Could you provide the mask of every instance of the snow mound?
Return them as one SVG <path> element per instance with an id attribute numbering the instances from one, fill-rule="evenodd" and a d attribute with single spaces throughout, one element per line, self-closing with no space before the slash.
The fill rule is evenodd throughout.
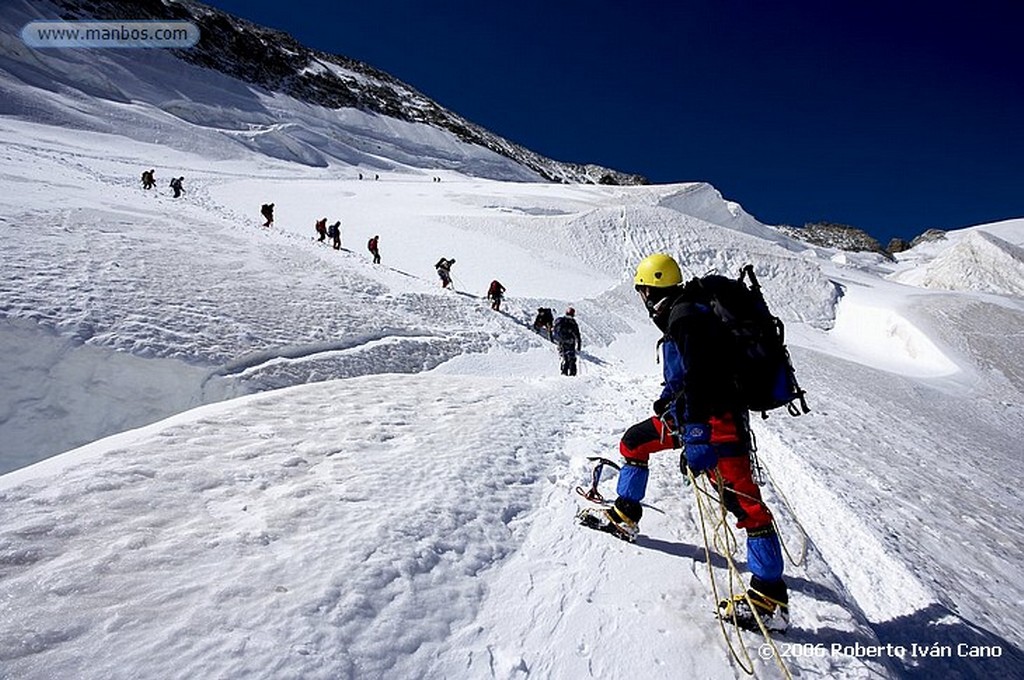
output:
<path id="1" fill-rule="evenodd" d="M 860 363 L 891 372 L 914 377 L 937 377 L 956 373 L 960 368 L 924 332 L 897 310 L 890 307 L 873 304 L 854 295 L 848 295 L 842 300 L 837 309 L 835 323 L 831 335 L 838 345 L 845 348 Z"/>
<path id="2" fill-rule="evenodd" d="M 970 231 L 940 252 L 933 260 L 919 267 L 894 275 L 894 279 L 902 283 L 926 288 L 993 293 L 1003 295 L 1024 296 L 1024 248 L 981 229 Z"/>

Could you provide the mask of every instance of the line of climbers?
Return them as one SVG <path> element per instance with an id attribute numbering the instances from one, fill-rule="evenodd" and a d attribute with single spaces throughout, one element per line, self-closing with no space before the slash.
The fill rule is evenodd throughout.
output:
<path id="1" fill-rule="evenodd" d="M 317 235 L 317 242 L 322 243 L 330 238 L 333 249 L 342 250 L 341 220 L 337 220 L 328 226 L 328 217 L 324 217 L 314 222 L 314 228 Z M 367 248 L 372 258 L 374 264 L 381 264 L 381 257 L 379 247 L 379 235 L 374 235 L 367 241 Z M 263 226 L 269 228 L 274 224 L 274 203 L 261 204 L 261 214 L 265 220 Z"/>
<path id="2" fill-rule="evenodd" d="M 141 178 L 143 189 L 150 190 L 156 186 L 155 173 L 155 169 L 143 171 Z M 169 187 L 172 189 L 174 198 L 178 198 L 184 194 L 183 184 L 184 176 L 179 177 L 174 177 L 170 180 Z"/>
<path id="3" fill-rule="evenodd" d="M 649 454 L 671 448 L 684 448 L 680 467 L 706 476 L 724 489 L 723 503 L 747 535 L 747 560 L 751 575 L 748 591 L 720 604 L 723 616 L 752 619 L 751 605 L 775 630 L 784 630 L 788 623 L 788 588 L 784 579 L 781 545 L 769 511 L 752 476 L 751 458 L 753 446 L 747 407 L 731 381 L 721 381 L 713 369 L 728 341 L 703 300 L 705 285 L 698 278 L 685 283 L 676 260 L 661 252 L 644 259 L 638 266 L 634 284 L 654 324 L 665 334 L 659 344 L 663 354 L 664 390 L 653 406 L 654 415 L 626 429 L 619 446 L 625 462 L 618 477 L 616 501 L 602 513 L 626 537 L 636 537 L 649 475 Z M 573 306 L 556 320 L 551 308 L 539 307 L 532 328 L 557 345 L 562 375 L 577 376 L 577 354 L 581 349 L 581 336 Z M 314 223 L 321 242 L 330 237 L 336 250 L 341 248 L 340 219 L 328 227 L 326 216 Z M 443 257 L 434 265 L 443 288 L 453 289 L 451 269 L 457 260 Z M 493 279 L 486 294 L 493 310 L 498 311 L 507 288 Z M 273 225 L 274 203 L 261 205 L 265 228 Z M 375 264 L 380 263 L 378 234 L 366 244 Z M 142 173 L 143 189 L 155 188 L 154 169 Z M 175 199 L 183 194 L 182 176 L 171 181 Z"/>
<path id="4" fill-rule="evenodd" d="M 560 359 L 560 371 L 562 375 L 576 376 L 578 371 L 577 356 L 582 344 L 580 329 L 575 318 L 575 308 L 568 307 L 564 315 L 555 320 L 552 309 L 543 307 L 539 309 L 533 324 L 534 331 L 556 344 Z M 325 216 L 315 222 L 315 229 L 319 237 L 317 242 L 324 242 L 327 238 L 331 238 L 334 249 L 341 249 L 341 220 L 329 225 Z M 455 258 L 441 257 L 434 265 L 442 288 L 454 290 L 452 267 L 457 263 Z M 492 280 L 486 294 L 493 310 L 499 311 L 506 291 L 506 287 L 497 280 Z M 379 264 L 381 260 L 379 249 L 379 235 L 375 235 L 367 242 L 367 248 L 371 254 L 375 264 Z M 265 227 L 272 226 L 274 215 L 274 203 L 261 205 L 261 212 L 266 220 Z"/>
<path id="5" fill-rule="evenodd" d="M 575 317 L 575 308 L 568 307 L 564 316 L 555 319 L 551 308 L 540 307 L 533 323 L 534 331 L 542 335 L 546 335 L 548 339 L 556 344 L 560 358 L 560 371 L 562 375 L 577 376 L 577 355 L 581 348 L 581 333 Z M 454 289 L 451 270 L 457 260 L 441 257 L 435 265 L 442 288 Z M 506 289 L 498 280 L 492 280 L 487 291 L 486 298 L 490 301 L 492 310 L 499 311 Z"/>
<path id="6" fill-rule="evenodd" d="M 315 222 L 315 230 L 319 237 L 317 242 L 324 242 L 327 238 L 331 238 L 333 249 L 338 250 L 342 249 L 341 234 L 341 221 L 339 220 L 328 226 L 326 217 Z M 264 220 L 262 226 L 266 228 L 273 227 L 275 203 L 266 203 L 261 205 L 260 212 Z M 367 247 L 375 264 L 380 264 L 381 260 L 379 249 L 379 235 L 374 235 L 368 242 Z M 143 189 L 150 190 L 156 186 L 155 169 L 150 169 L 142 172 L 141 181 Z M 172 178 L 169 186 L 174 192 L 173 197 L 178 198 L 184 194 L 183 184 L 184 176 Z"/>
<path id="7" fill-rule="evenodd" d="M 560 358 L 560 371 L 562 375 L 577 376 L 577 354 L 581 349 L 581 336 L 573 307 L 568 307 L 564 315 L 555 320 L 551 308 L 540 307 L 533 323 L 534 331 L 556 344 Z M 330 237 L 334 250 L 342 250 L 341 231 L 341 219 L 328 226 L 328 217 L 323 217 L 315 222 L 314 227 L 318 242 L 323 243 Z M 443 288 L 454 289 L 451 268 L 456 263 L 456 259 L 441 257 L 434 266 Z M 506 289 L 497 279 L 490 283 L 486 296 L 493 310 L 499 311 Z M 274 203 L 261 204 L 260 212 L 264 220 L 262 227 L 269 228 L 274 224 Z M 367 242 L 367 248 L 373 259 L 373 264 L 380 264 L 379 235 L 375 235 Z M 148 191 L 155 186 L 155 170 L 151 169 L 142 173 L 142 187 Z M 170 185 L 176 199 L 185 193 L 182 186 L 184 177 L 171 179 Z"/>
<path id="8" fill-rule="evenodd" d="M 722 485 L 725 508 L 738 519 L 737 526 L 747 531 L 747 562 L 751 573 L 749 590 L 719 604 L 723 616 L 752 619 L 752 605 L 774 630 L 784 630 L 788 624 L 788 589 L 784 578 L 781 545 L 769 511 L 752 476 L 751 459 L 753 444 L 746 405 L 729 381 L 720 380 L 713 368 L 726 342 L 722 329 L 703 303 L 704 285 L 697 279 L 685 283 L 676 260 L 660 252 L 641 261 L 635 274 L 635 286 L 654 324 L 665 334 L 660 344 L 663 355 L 664 390 L 653 406 L 654 415 L 626 429 L 619 446 L 625 461 L 617 481 L 617 499 L 603 514 L 626 537 L 636 537 L 649 475 L 648 463 L 651 453 L 671 448 L 684 448 L 680 466 Z M 581 336 L 573 306 L 555 320 L 552 308 L 539 307 L 532 329 L 557 345 L 562 375 L 577 376 L 577 354 L 581 349 Z M 326 216 L 314 224 L 320 243 L 331 237 L 334 249 L 341 249 L 341 220 L 328 226 Z M 443 288 L 453 289 L 452 268 L 457 260 L 443 257 L 434 265 Z M 499 311 L 506 288 L 497 280 L 491 281 L 486 296 L 493 310 Z M 374 235 L 366 244 L 375 264 L 380 264 L 379 235 Z M 273 225 L 274 203 L 261 205 L 265 228 Z M 141 173 L 143 189 L 151 190 L 156 184 L 153 169 Z M 182 176 L 170 181 L 175 199 L 183 195 Z"/>

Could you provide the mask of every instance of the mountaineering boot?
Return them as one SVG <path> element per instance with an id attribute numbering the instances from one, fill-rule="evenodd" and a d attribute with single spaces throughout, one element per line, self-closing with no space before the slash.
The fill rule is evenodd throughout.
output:
<path id="1" fill-rule="evenodd" d="M 639 532 L 637 524 L 620 514 L 614 506 L 606 509 L 600 508 L 582 508 L 577 515 L 578 520 L 581 525 L 609 533 L 627 542 L 634 542 Z"/>
<path id="2" fill-rule="evenodd" d="M 630 518 L 620 510 L 618 502 L 616 504 L 604 511 L 607 515 L 609 520 L 614 526 L 616 531 L 621 537 L 630 542 L 633 542 L 639 534 L 638 523 Z"/>
<path id="3" fill-rule="evenodd" d="M 746 594 L 738 594 L 729 599 L 725 599 L 719 602 L 718 607 L 719 618 L 725 621 L 735 621 L 739 627 L 755 632 L 760 632 L 757 620 L 758 616 L 768 631 L 782 633 L 788 629 L 789 619 L 788 604 L 763 594 L 753 589 L 749 589 Z M 756 610 L 757 618 L 751 608 L 751 602 Z"/>

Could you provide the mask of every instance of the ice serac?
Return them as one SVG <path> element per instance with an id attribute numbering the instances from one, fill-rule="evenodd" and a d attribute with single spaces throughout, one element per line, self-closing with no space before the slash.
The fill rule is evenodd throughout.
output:
<path id="1" fill-rule="evenodd" d="M 932 261 L 919 268 L 894 276 L 897 281 L 927 288 L 952 290 L 986 292 L 1001 295 L 1024 297 L 1024 248 L 994 235 L 983 229 L 975 229 L 947 244 Z"/>

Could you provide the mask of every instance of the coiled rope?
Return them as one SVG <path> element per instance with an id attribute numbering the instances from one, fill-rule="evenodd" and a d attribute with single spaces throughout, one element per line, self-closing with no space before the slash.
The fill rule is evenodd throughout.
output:
<path id="1" fill-rule="evenodd" d="M 760 616 L 746 589 L 742 584 L 742 577 L 733 557 L 739 544 L 729 524 L 723 500 L 724 488 L 719 475 L 717 483 L 717 498 L 705 489 L 694 476 L 688 467 L 686 473 L 692 487 L 697 491 L 695 495 L 701 524 L 707 566 L 714 606 L 717 612 L 720 599 L 712 565 L 711 548 L 712 544 L 727 562 L 729 574 L 729 600 L 736 597 L 736 584 L 740 583 L 740 592 L 750 608 L 766 643 L 771 647 L 773 658 L 787 680 L 792 680 L 792 676 L 782 659 L 781 654 Z M 739 645 L 735 645 L 725 626 L 725 622 L 719 615 L 718 622 L 730 654 L 742 670 L 749 675 L 755 675 L 754 665 L 746 645 L 742 643 L 739 625 L 734 612 L 732 622 Z M 718 510 L 711 540 L 708 534 L 708 520 L 712 515 L 711 499 L 717 504 Z"/>

